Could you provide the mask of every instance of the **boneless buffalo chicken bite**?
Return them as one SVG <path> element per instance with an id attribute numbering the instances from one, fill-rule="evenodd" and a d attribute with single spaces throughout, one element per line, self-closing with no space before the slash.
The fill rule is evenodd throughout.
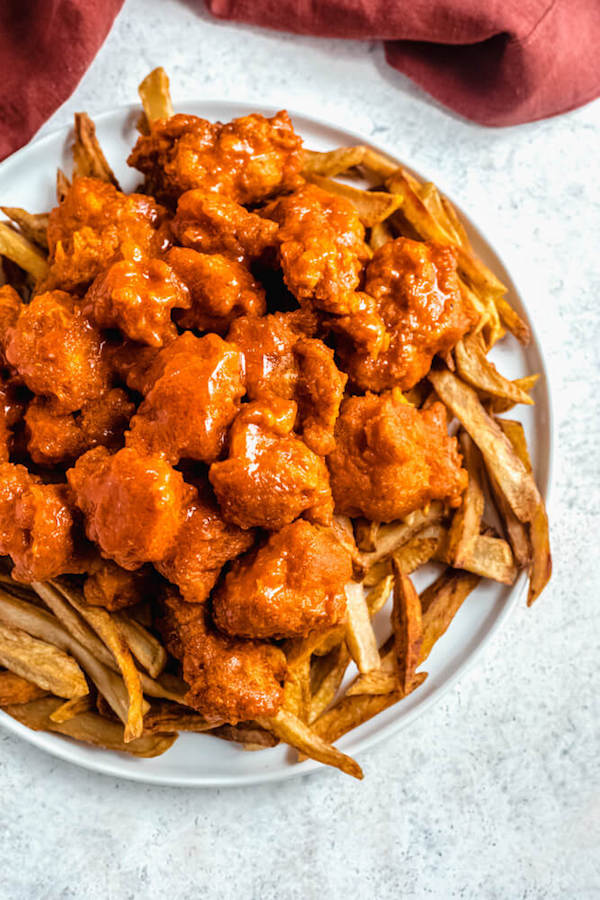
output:
<path id="1" fill-rule="evenodd" d="M 94 280 L 85 297 L 82 308 L 84 313 L 101 329 L 119 329 L 125 337 L 152 347 L 160 347 L 176 338 L 178 332 L 171 318 L 172 308 L 187 309 L 192 304 L 187 286 L 167 263 L 159 259 L 127 260 L 115 262 Z"/>
<path id="2" fill-rule="evenodd" d="M 201 189 L 195 189 L 182 194 L 178 201 L 176 214 L 171 224 L 172 230 L 179 243 L 186 247 L 208 254 L 221 254 L 241 262 L 259 259 L 266 250 L 275 246 L 278 229 L 277 223 L 247 210 L 243 206 L 227 197 Z"/>
<path id="3" fill-rule="evenodd" d="M 161 629 L 170 652 L 182 662 L 182 675 L 189 687 L 184 702 L 208 718 L 233 723 L 276 714 L 283 701 L 283 683 L 286 673 L 286 661 L 283 652 L 274 645 L 261 641 L 232 638 L 217 630 L 212 623 L 206 605 L 185 603 L 175 592 L 167 592 L 163 599 L 164 613 Z"/>
<path id="4" fill-rule="evenodd" d="M 227 459 L 213 463 L 209 471 L 209 478 L 225 519 L 243 528 L 261 527 L 270 530 L 278 530 L 302 515 L 316 522 L 330 524 L 333 506 L 325 462 L 292 432 L 298 409 L 295 402 L 273 397 L 268 401 L 255 401 L 244 405 L 232 426 L 229 435 Z"/>
<path id="5" fill-rule="evenodd" d="M 52 399 L 58 411 L 66 413 L 80 409 L 87 403 L 100 397 L 108 388 L 110 372 L 104 349 L 104 341 L 100 332 L 83 314 L 78 300 L 73 295 L 57 290 L 39 294 L 23 307 L 15 324 L 6 333 L 6 358 L 33 393 Z"/>
<path id="6" fill-rule="evenodd" d="M 54 578 L 61 574 L 81 571 L 81 562 L 76 551 L 77 528 L 67 486 L 63 484 L 44 484 L 35 476 L 30 474 L 24 466 L 3 462 L 0 466 L 0 555 L 9 555 L 14 563 L 12 577 L 17 581 L 29 583 Z"/>
<path id="7" fill-rule="evenodd" d="M 9 377 L 0 376 L 0 462 L 8 462 L 15 440 L 14 430 L 21 422 L 26 404 L 21 394 L 20 386 Z"/>
<path id="8" fill-rule="evenodd" d="M 177 311 L 175 317 L 177 324 L 184 329 L 193 329 L 203 332 L 213 332 L 224 335 L 235 318 L 245 314 L 260 316 L 266 312 L 265 289 L 256 281 L 249 270 L 238 261 L 219 254 L 204 254 L 191 249 L 175 247 L 168 252 L 166 258 L 172 268 L 189 287 L 191 298 L 188 308 Z"/>
<path id="9" fill-rule="evenodd" d="M 186 342 L 178 340 L 158 354 L 149 376 L 151 381 L 153 371 L 158 374 L 130 424 L 130 431 L 126 437 L 126 445 L 144 453 L 160 455 L 175 465 L 183 457 L 209 463 L 220 455 L 229 426 L 237 414 L 241 399 L 245 392 L 243 358 L 235 347 L 214 334 L 208 334 L 201 338 L 189 337 Z"/>
<path id="10" fill-rule="evenodd" d="M 135 570 L 145 563 L 161 560 L 169 550 L 184 520 L 188 503 L 195 490 L 185 483 L 183 477 L 161 457 L 139 454 L 131 448 L 124 448 L 112 455 L 105 447 L 97 447 L 81 456 L 74 467 L 67 472 L 68 482 L 73 491 L 76 504 L 83 513 L 87 535 L 99 548 L 102 556 L 113 560 L 124 569 Z"/>
<path id="11" fill-rule="evenodd" d="M 218 628 L 230 635 L 254 638 L 288 638 L 306 635 L 312 631 L 326 628 L 344 619 L 346 606 L 344 586 L 353 577 L 350 555 L 331 532 L 299 519 L 271 535 L 263 546 L 236 560 L 213 596 L 213 617 Z"/>
<path id="12" fill-rule="evenodd" d="M 146 567 L 133 571 L 127 571 L 111 560 L 96 557 L 87 569 L 88 574 L 83 586 L 83 590 L 86 601 L 91 605 L 101 606 L 110 611 L 116 611 L 133 606 L 150 597 L 156 591 L 153 582 L 156 578 L 155 572 L 153 577 L 151 567 Z"/>
<path id="13" fill-rule="evenodd" d="M 46 466 L 72 462 L 83 453 L 97 446 L 102 446 L 115 450 L 122 446 L 126 430 L 136 407 L 123 389 L 114 388 L 96 400 L 91 401 L 76 413 L 57 413 L 53 402 L 40 397 L 34 397 L 25 413 L 25 429 L 28 452 L 34 462 Z"/>
<path id="14" fill-rule="evenodd" d="M 4 367 L 8 364 L 5 355 L 5 348 L 8 337 L 9 329 L 16 324 L 18 319 L 23 305 L 20 297 L 16 290 L 7 284 L 0 286 L 0 366 Z"/>
<path id="15" fill-rule="evenodd" d="M 456 254 L 453 248 L 432 242 L 422 242 L 399 238 L 385 244 L 377 250 L 366 269 L 365 292 L 374 299 L 389 336 L 389 346 L 376 355 L 344 343 L 340 348 L 343 363 L 353 382 L 362 390 L 382 391 L 396 386 L 406 391 L 428 374 L 434 354 L 449 352 L 474 323 L 472 312 L 463 301 L 456 272 Z"/>
<path id="16" fill-rule="evenodd" d="M 250 548 L 254 541 L 254 533 L 225 522 L 213 497 L 209 496 L 209 490 L 200 490 L 198 495 L 188 505 L 183 523 L 171 548 L 161 560 L 155 563 L 156 568 L 168 580 L 177 586 L 184 600 L 193 603 L 205 602 L 215 584 L 224 565 Z"/>
<path id="17" fill-rule="evenodd" d="M 441 500 L 452 506 L 458 506 L 467 484 L 467 473 L 462 467 L 456 437 L 448 437 L 445 407 L 440 403 L 434 403 L 429 409 L 421 411 L 408 404 L 397 390 L 386 394 L 348 397 L 344 402 L 336 426 L 336 448 L 328 457 L 331 485 L 337 512 L 350 516 L 360 516 L 377 522 L 387 522 L 402 518 L 433 500 Z"/>
<path id="18" fill-rule="evenodd" d="M 112 262 L 121 259 L 139 260 L 143 257 L 158 257 L 168 247 L 168 228 L 165 210 L 150 197 L 142 194 L 124 194 L 109 183 L 93 178 L 75 178 L 64 200 L 51 211 L 47 232 L 50 268 L 44 284 L 45 288 L 61 288 L 65 290 L 82 290 Z"/>
<path id="19" fill-rule="evenodd" d="M 179 114 L 152 124 L 150 134 L 139 138 L 127 162 L 145 175 L 148 188 L 158 197 L 174 200 L 190 189 L 199 188 L 225 196 L 241 204 L 256 204 L 276 193 L 292 189 L 302 182 L 299 176 L 303 161 L 302 140 L 295 134 L 287 112 L 281 111 L 269 119 L 257 113 L 241 117 L 226 124 L 210 122 L 196 116 Z"/>
<path id="20" fill-rule="evenodd" d="M 246 366 L 246 383 L 248 396 L 252 399 L 268 399 L 273 396 L 296 401 L 298 407 L 297 426 L 305 442 L 314 452 L 324 455 L 333 449 L 333 429 L 343 395 L 347 377 L 336 367 L 333 351 L 320 340 L 306 337 L 314 332 L 316 325 L 315 318 L 308 312 L 300 310 L 288 313 L 277 313 L 259 318 L 242 317 L 233 323 L 227 338 L 243 352 Z"/>

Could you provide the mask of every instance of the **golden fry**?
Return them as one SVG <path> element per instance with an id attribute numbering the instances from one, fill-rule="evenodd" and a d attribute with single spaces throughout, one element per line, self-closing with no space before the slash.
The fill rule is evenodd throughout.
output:
<path id="1" fill-rule="evenodd" d="M 393 559 L 394 585 L 394 599 L 391 620 L 394 639 L 394 651 L 400 689 L 407 694 L 414 680 L 416 669 L 419 663 L 421 646 L 423 635 L 420 599 L 409 577 L 404 572 Z"/>
<path id="2" fill-rule="evenodd" d="M 311 664 L 311 685 L 313 669 L 318 665 L 319 673 L 316 679 L 317 685 L 312 694 L 309 722 L 313 722 L 329 705 L 333 700 L 340 686 L 351 659 L 350 654 L 344 641 L 333 649 L 327 657 L 320 657 Z"/>
<path id="3" fill-rule="evenodd" d="M 74 120 L 75 141 L 73 146 L 74 172 L 78 177 L 90 177 L 111 183 L 119 189 L 119 184 L 100 147 L 96 134 L 95 124 L 86 113 L 75 113 Z"/>
<path id="4" fill-rule="evenodd" d="M 57 708 L 54 712 L 50 714 L 50 718 L 53 722 L 61 724 L 69 720 L 82 713 L 88 712 L 94 709 L 93 701 L 89 693 L 82 697 L 70 699 Z"/>
<path id="5" fill-rule="evenodd" d="M 369 571 L 374 564 L 389 556 L 396 551 L 422 530 L 425 526 L 440 523 L 446 514 L 443 504 L 435 500 L 425 509 L 416 511 L 408 516 L 401 522 L 395 522 L 381 527 L 378 531 L 375 551 L 361 554 L 361 561 L 365 571 Z"/>
<path id="6" fill-rule="evenodd" d="M 88 693 L 88 686 L 80 667 L 68 654 L 51 644 L 31 636 L 21 629 L 5 624 L 0 624 L 0 664 L 46 691 L 67 699 L 83 696 Z"/>
<path id="7" fill-rule="evenodd" d="M 56 182 L 56 195 L 58 204 L 63 202 L 69 190 L 71 185 L 70 181 L 62 170 L 58 167 L 57 171 Z"/>
<path id="8" fill-rule="evenodd" d="M 387 575 L 379 581 L 366 596 L 366 601 L 369 613 L 371 618 L 384 607 L 390 596 L 393 586 L 393 575 Z"/>
<path id="9" fill-rule="evenodd" d="M 53 721 L 50 717 L 62 704 L 60 700 L 55 698 L 44 698 L 30 703 L 5 707 L 4 711 L 15 719 L 33 730 L 53 732 L 106 749 L 124 752 L 137 756 L 146 758 L 155 757 L 167 751 L 176 739 L 177 735 L 169 734 L 145 735 L 128 743 L 123 742 L 121 725 L 92 712 L 80 714 L 62 723 Z"/>
<path id="10" fill-rule="evenodd" d="M 500 296 L 495 298 L 496 307 L 501 320 L 506 329 L 512 333 L 522 345 L 528 345 L 531 340 L 531 332 L 529 326 L 520 317 L 504 297 Z"/>
<path id="11" fill-rule="evenodd" d="M 385 220 L 372 226 L 368 242 L 371 249 L 374 252 L 386 243 L 394 238 L 394 234 Z"/>
<path id="12" fill-rule="evenodd" d="M 448 569 L 431 585 L 421 594 L 423 638 L 421 647 L 420 664 L 426 660 L 436 642 L 445 632 L 463 602 L 479 583 L 480 577 L 471 573 Z"/>
<path id="13" fill-rule="evenodd" d="M 242 744 L 245 750 L 257 750 L 271 748 L 275 746 L 279 743 L 279 739 L 272 733 L 262 728 L 256 723 L 248 722 L 250 723 L 239 723 L 236 725 L 225 724 L 212 729 L 209 733 L 213 736 L 229 741 Z"/>
<path id="14" fill-rule="evenodd" d="M 389 217 L 401 204 L 401 200 L 392 194 L 385 192 L 368 191 L 361 189 L 317 175 L 309 174 L 307 180 L 330 193 L 343 197 L 351 201 L 354 205 L 362 222 L 365 227 L 371 228 Z"/>
<path id="15" fill-rule="evenodd" d="M 215 720 L 209 720 L 195 711 L 167 701 L 159 701 L 151 704 L 150 708 L 144 717 L 144 734 L 150 734 L 185 731 L 202 733 L 215 728 Z"/>
<path id="16" fill-rule="evenodd" d="M 485 505 L 483 461 L 480 452 L 467 432 L 461 431 L 459 435 L 459 443 L 463 458 L 463 465 L 467 470 L 469 478 L 467 488 L 463 496 L 462 503 L 455 513 L 448 534 L 448 538 L 444 550 L 444 555 L 451 564 L 458 568 L 463 567 L 464 560 L 470 555 L 480 532 L 480 527 Z"/>
<path id="17" fill-rule="evenodd" d="M 476 537 L 474 544 L 462 558 L 460 568 L 488 579 L 507 584 L 513 584 L 517 576 L 517 569 L 510 545 L 505 540 L 489 535 L 481 534 Z M 437 560 L 456 566 L 447 550 L 441 547 L 436 556 Z"/>
<path id="18" fill-rule="evenodd" d="M 149 124 L 161 119 L 169 119 L 173 114 L 173 110 L 169 87 L 169 79 L 163 67 L 157 67 L 145 77 L 138 87 L 138 91 Z"/>
<path id="19" fill-rule="evenodd" d="M 491 414 L 501 414 L 508 411 L 513 408 L 515 404 L 512 400 L 495 397 L 485 397 L 487 410 Z M 529 393 L 538 381 L 540 377 L 539 372 L 519 378 L 515 379 L 511 382 L 520 390 Z"/>
<path id="20" fill-rule="evenodd" d="M 165 649 L 155 636 L 149 632 L 126 611 L 113 613 L 113 617 L 116 621 L 121 632 L 132 654 L 153 678 L 157 678 L 164 670 L 167 660 L 167 654 Z"/>
<path id="21" fill-rule="evenodd" d="M 47 233 L 47 229 L 49 218 L 48 214 L 32 214 L 21 208 L 9 207 L 0 207 L 0 208 L 5 215 L 15 223 L 26 238 L 40 248 L 43 252 L 48 252 Z"/>
<path id="22" fill-rule="evenodd" d="M 346 642 L 351 655 L 362 674 L 380 667 L 380 661 L 376 638 L 370 620 L 369 609 L 366 602 L 362 585 L 356 582 L 350 582 L 346 587 L 347 608 L 346 631 Z"/>
<path id="23" fill-rule="evenodd" d="M 38 699 L 47 695 L 47 691 L 30 681 L 10 671 L 2 671 L 0 674 L 0 708 L 7 705 L 14 705 L 22 703 L 27 703 L 33 700 Z"/>
<path id="24" fill-rule="evenodd" d="M 479 392 L 507 401 L 529 405 L 533 404 L 533 400 L 528 393 L 520 388 L 518 384 L 502 376 L 491 361 L 487 358 L 477 335 L 473 335 L 458 342 L 454 349 L 454 355 L 458 372 L 461 378 Z"/>
<path id="25" fill-rule="evenodd" d="M 33 277 L 36 282 L 40 281 L 47 275 L 48 265 L 46 257 L 34 243 L 4 222 L 0 222 L 0 255 L 10 260 Z"/>
<path id="26" fill-rule="evenodd" d="M 363 775 L 361 768 L 352 758 L 339 751 L 303 722 L 285 710 L 280 710 L 275 717 L 267 719 L 260 719 L 259 724 L 271 731 L 283 741 L 307 756 L 325 764 L 333 766 L 358 779 L 362 779 Z"/>
<path id="27" fill-rule="evenodd" d="M 284 686 L 284 695 L 283 708 L 304 722 L 308 721 L 310 713 L 311 701 L 310 678 L 310 657 L 305 657 L 293 665 L 289 665 Z"/>
<path id="28" fill-rule="evenodd" d="M 354 146 L 335 149 L 331 151 L 323 152 L 304 149 L 304 158 L 303 175 L 314 175 L 332 177 L 345 173 L 350 169 L 360 164 L 364 157 L 366 148 L 362 146 Z"/>

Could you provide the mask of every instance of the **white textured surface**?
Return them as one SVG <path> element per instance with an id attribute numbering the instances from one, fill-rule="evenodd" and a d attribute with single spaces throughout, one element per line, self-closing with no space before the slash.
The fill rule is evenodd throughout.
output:
<path id="1" fill-rule="evenodd" d="M 140 77 L 158 63 L 168 68 L 175 96 L 224 97 L 290 106 L 360 131 L 398 147 L 398 155 L 435 177 L 458 198 L 519 273 L 553 377 L 557 443 L 552 506 L 555 579 L 536 608 L 518 612 L 482 662 L 446 699 L 408 730 L 360 758 L 366 775 L 361 785 L 330 771 L 279 785 L 243 789 L 191 791 L 150 788 L 85 773 L 0 732 L 0 898 L 185 898 L 189 897 L 310 898 L 329 896 L 499 899 L 600 897 L 600 618 L 598 614 L 600 529 L 600 274 L 598 243 L 600 231 L 600 102 L 558 119 L 512 129 L 486 130 L 453 117 L 385 65 L 380 46 L 300 39 L 213 22 L 194 4 L 163 0 L 129 0 L 111 35 L 72 99 L 57 113 L 47 127 L 62 125 L 80 108 L 93 113 L 133 98 Z"/>

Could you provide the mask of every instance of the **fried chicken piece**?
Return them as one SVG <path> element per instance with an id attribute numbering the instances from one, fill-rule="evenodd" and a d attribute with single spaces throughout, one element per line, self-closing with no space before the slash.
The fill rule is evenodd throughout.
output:
<path id="1" fill-rule="evenodd" d="M 192 303 L 187 286 L 166 262 L 156 259 L 144 260 L 122 260 L 112 264 L 108 269 L 94 280 L 84 299 L 83 312 L 101 329 L 118 328 L 125 337 L 153 347 L 161 347 L 177 337 L 177 330 L 171 319 L 171 310 L 175 307 L 187 310 Z"/>
<path id="2" fill-rule="evenodd" d="M 185 520 L 173 545 L 165 557 L 154 565 L 163 576 L 178 587 L 184 599 L 191 603 L 201 603 L 207 599 L 224 565 L 250 548 L 254 540 L 254 534 L 240 529 L 224 521 L 217 505 L 207 490 L 189 504 Z"/>
<path id="3" fill-rule="evenodd" d="M 278 530 L 301 515 L 321 524 L 330 524 L 332 513 L 332 502 L 326 466 L 323 460 L 292 433 L 297 410 L 295 402 L 273 397 L 267 402 L 257 401 L 244 405 L 230 431 L 228 459 L 211 465 L 209 477 L 225 519 L 245 529 L 257 526 L 272 530 Z"/>
<path id="4" fill-rule="evenodd" d="M 178 201 L 176 214 L 171 224 L 172 230 L 177 239 L 183 246 L 208 254 L 217 253 L 240 261 L 250 261 L 260 258 L 266 250 L 275 246 L 278 229 L 277 223 L 248 211 L 242 206 L 229 198 L 197 188 L 182 194 Z"/>
<path id="5" fill-rule="evenodd" d="M 100 397 L 108 389 L 109 367 L 103 351 L 104 342 L 100 333 L 83 314 L 76 298 L 62 291 L 50 291 L 36 296 L 23 308 L 15 325 L 7 331 L 6 358 L 17 371 L 32 392 L 52 399 L 58 411 L 65 413 L 80 409 L 87 403 Z"/>
<path id="6" fill-rule="evenodd" d="M 27 583 L 54 578 L 62 574 L 81 571 L 81 560 L 75 553 L 76 526 L 68 495 L 68 487 L 63 484 L 43 484 L 23 466 L 3 462 L 0 466 L 0 554 L 10 556 L 14 564 L 12 576 L 16 581 Z"/>
<path id="7" fill-rule="evenodd" d="M 8 462 L 10 453 L 13 448 L 15 427 L 21 422 L 25 408 L 25 402 L 20 395 L 19 385 L 11 379 L 0 376 L 0 462 Z"/>
<path id="8" fill-rule="evenodd" d="M 112 262 L 121 259 L 136 259 L 159 256 L 168 246 L 168 228 L 165 209 L 157 204 L 152 197 L 140 194 L 124 194 L 109 183 L 93 178 L 75 178 L 63 202 L 51 211 L 47 231 L 50 268 L 43 289 L 60 288 L 67 290 L 82 290 Z"/>
<path id="9" fill-rule="evenodd" d="M 81 456 L 74 467 L 67 471 L 67 479 L 74 493 L 76 504 L 83 511 L 87 536 L 98 545 L 103 556 L 113 560 L 124 569 L 135 570 L 145 563 L 161 560 L 169 550 L 184 520 L 186 508 L 193 491 L 184 481 L 182 476 L 160 457 L 140 455 L 130 448 L 124 448 L 112 456 L 105 447 L 97 447 Z"/>
<path id="10" fill-rule="evenodd" d="M 350 516 L 361 516 L 374 521 L 387 522 L 402 518 L 436 499 L 458 507 L 467 484 L 467 472 L 462 468 L 456 438 L 448 436 L 445 409 L 441 403 L 434 403 L 428 410 L 420 411 L 406 402 L 398 390 L 380 395 L 371 394 L 346 398 L 336 425 L 336 449 L 328 458 L 332 490 L 336 506 L 336 512 Z"/>
<path id="11" fill-rule="evenodd" d="M 130 401 L 126 392 L 121 389 L 112 389 L 98 399 L 87 404 L 78 414 L 57 414 L 52 403 L 38 396 L 32 400 L 25 414 L 27 445 L 28 451 L 33 461 L 42 465 L 53 465 L 73 462 L 79 455 L 97 446 L 103 446 L 115 451 L 122 446 L 124 433 L 135 410 L 135 405 Z"/>
<path id="12" fill-rule="evenodd" d="M 316 324 L 313 315 L 299 310 L 291 313 L 277 313 L 259 318 L 242 317 L 233 323 L 227 338 L 241 349 L 245 356 L 247 391 L 251 399 L 269 399 L 272 395 L 290 400 L 294 399 L 298 404 L 297 427 L 307 445 L 319 455 L 325 455 L 333 449 L 333 431 L 347 379 L 335 366 L 333 351 L 322 342 L 305 336 L 313 332 Z"/>
<path id="13" fill-rule="evenodd" d="M 134 571 L 128 571 L 120 567 L 112 561 L 97 557 L 91 566 L 83 587 L 85 599 L 90 605 L 101 606 L 110 611 L 117 611 L 137 604 L 147 598 L 153 587 L 153 581 L 156 577 L 150 569 L 144 568 Z"/>
<path id="14" fill-rule="evenodd" d="M 352 577 L 351 557 L 330 531 L 320 529 L 303 520 L 297 520 L 270 536 L 265 545 L 235 561 L 213 597 L 213 618 L 218 628 L 230 635 L 255 638 L 281 638 L 303 636 L 314 630 L 322 630 L 343 620 L 346 608 L 344 586 Z"/>
<path id="15" fill-rule="evenodd" d="M 243 358 L 237 349 L 213 333 L 197 339 L 192 335 L 184 342 L 179 339 L 160 353 L 155 361 L 148 378 L 152 385 L 130 424 L 131 429 L 126 438 L 127 447 L 136 447 L 140 452 L 161 455 L 175 465 L 182 457 L 210 463 L 220 455 L 229 426 L 237 414 L 242 397 L 245 392 Z M 152 372 L 159 376 L 152 382 Z"/>
<path id="16" fill-rule="evenodd" d="M 6 366 L 5 349 L 8 339 L 9 330 L 16 324 L 23 307 L 19 294 L 10 285 L 2 285 L 0 288 L 0 366 Z"/>
<path id="17" fill-rule="evenodd" d="M 302 181 L 299 175 L 303 163 L 302 140 L 295 134 L 287 112 L 282 111 L 268 119 L 258 113 L 242 117 L 225 124 L 210 122 L 195 116 L 178 114 L 154 123 L 149 135 L 139 137 L 127 162 L 146 176 L 146 185 L 157 196 L 175 200 L 184 192 L 197 188 L 227 197 L 241 204 L 256 204 L 278 192 L 294 189 Z"/>
<path id="18" fill-rule="evenodd" d="M 106 343 L 106 356 L 110 369 L 120 382 L 124 383 L 130 390 L 145 394 L 151 385 L 149 374 L 159 354 L 159 349 L 126 340 L 121 343 Z"/>
<path id="19" fill-rule="evenodd" d="M 353 314 L 356 304 L 354 293 L 359 285 L 361 271 L 366 260 L 370 259 L 370 251 L 364 240 L 365 233 L 355 208 L 349 200 L 331 194 L 314 185 L 309 184 L 291 194 L 276 200 L 263 209 L 262 215 L 278 222 L 280 226 L 278 237 L 280 261 L 287 287 L 300 302 L 310 302 L 318 309 L 338 315 Z"/>
<path id="20" fill-rule="evenodd" d="M 176 312 L 175 318 L 180 328 L 214 332 L 224 336 L 234 318 L 244 315 L 261 316 L 266 312 L 265 291 L 246 267 L 239 262 L 219 254 L 208 255 L 191 249 L 174 247 L 168 253 L 166 258 L 169 264 L 188 287 L 191 294 L 191 303 L 188 308 Z"/>
<path id="21" fill-rule="evenodd" d="M 190 688 L 184 699 L 185 703 L 209 718 L 233 723 L 252 719 L 258 716 L 274 716 L 283 702 L 282 683 L 286 674 L 285 656 L 279 648 L 265 642 L 231 638 L 217 631 L 210 621 L 205 604 L 188 604 L 172 591 L 164 597 L 163 635 L 170 653 L 182 661 L 183 677 Z"/>
<path id="22" fill-rule="evenodd" d="M 378 311 L 385 324 L 390 337 L 389 347 L 376 356 L 343 342 L 339 349 L 346 370 L 355 384 L 362 390 L 382 391 L 396 386 L 406 391 L 428 374 L 434 354 L 448 352 L 469 329 L 474 321 L 462 298 L 456 273 L 456 254 L 453 248 L 432 242 L 418 242 L 403 237 L 385 244 L 376 251 L 366 271 L 365 291 L 376 300 Z"/>

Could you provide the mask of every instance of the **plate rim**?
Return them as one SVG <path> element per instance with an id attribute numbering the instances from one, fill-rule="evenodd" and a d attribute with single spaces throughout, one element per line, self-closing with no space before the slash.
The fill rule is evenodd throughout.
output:
<path id="1" fill-rule="evenodd" d="M 98 750 L 98 758 L 80 757 L 81 745 L 59 734 L 33 731 L 0 710 L 0 727 L 54 757 L 101 775 L 157 786 L 190 788 L 239 787 L 278 782 L 318 772 L 324 773 L 328 768 L 311 759 L 269 771 L 235 775 L 204 775 L 178 776 L 155 773 L 146 768 L 153 760 L 139 760 L 141 768 L 122 770 L 119 758 L 104 750 Z M 490 648 L 525 594 L 528 574 L 522 572 L 510 591 L 504 606 L 475 648 L 457 664 L 453 672 L 423 700 L 400 717 L 381 726 L 377 731 L 360 739 L 351 751 L 355 757 L 397 734 L 444 697 L 481 659 Z M 548 444 L 545 448 L 544 459 L 546 471 L 544 481 L 539 487 L 548 507 L 551 503 L 556 443 L 553 384 L 543 347 L 519 286 L 527 283 L 515 262 L 503 247 L 501 252 L 488 235 L 444 188 L 443 181 L 436 176 L 434 182 L 456 207 L 467 223 L 490 249 L 510 278 L 531 331 L 531 344 L 538 356 L 546 399 L 545 410 L 547 417 Z M 398 157 L 385 141 L 374 143 L 360 132 L 304 111 L 286 107 L 293 121 L 303 120 L 312 125 L 342 133 L 354 142 L 366 145 L 382 152 L 420 178 L 425 178 L 424 173 Z M 0 176 L 15 165 L 34 147 L 40 147 L 61 137 L 65 140 L 73 129 L 71 125 L 64 123 L 35 138 L 0 162 Z M 174 100 L 176 110 L 188 103 L 200 104 L 209 108 L 235 107 L 269 115 L 278 109 L 275 105 L 225 99 L 188 97 Z M 131 103 L 115 106 L 94 114 L 95 124 L 114 118 L 125 124 L 128 117 L 139 114 L 140 104 Z"/>

